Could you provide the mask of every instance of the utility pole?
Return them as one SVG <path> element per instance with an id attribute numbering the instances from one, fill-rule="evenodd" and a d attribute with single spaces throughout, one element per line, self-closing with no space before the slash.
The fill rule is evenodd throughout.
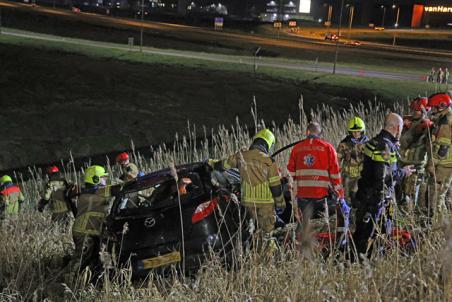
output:
<path id="1" fill-rule="evenodd" d="M 2 32 L 2 18 L 1 20 L 2 15 L 1 6 L 0 9 L 0 35 Z"/>
<path id="2" fill-rule="evenodd" d="M 342 16 L 343 12 L 344 0 L 341 1 L 340 14 L 339 23 L 338 25 L 337 36 L 335 52 L 335 56 L 333 68 L 333 76 L 336 72 L 337 58 L 338 58 L 339 46 L 340 33 L 342 22 Z"/>
<path id="3" fill-rule="evenodd" d="M 144 0 L 142 0 L 141 4 L 141 20 L 140 37 L 140 52 L 142 52 L 143 44 L 143 34 L 144 12 Z"/>

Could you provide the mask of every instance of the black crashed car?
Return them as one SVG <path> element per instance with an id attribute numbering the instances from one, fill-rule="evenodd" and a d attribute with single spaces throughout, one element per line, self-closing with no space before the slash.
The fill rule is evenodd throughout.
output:
<path id="1" fill-rule="evenodd" d="M 195 271 L 212 251 L 227 263 L 235 248 L 248 240 L 250 236 L 246 227 L 247 215 L 233 193 L 239 185 L 239 178 L 233 173 L 212 172 L 209 166 L 204 163 L 195 163 L 176 167 L 177 179 L 171 174 L 170 168 L 145 175 L 132 182 L 126 184 L 116 196 L 106 220 L 106 235 L 104 239 L 120 264 L 131 263 L 133 275 L 137 277 L 144 277 L 152 270 L 163 273 L 174 267 L 185 272 Z"/>

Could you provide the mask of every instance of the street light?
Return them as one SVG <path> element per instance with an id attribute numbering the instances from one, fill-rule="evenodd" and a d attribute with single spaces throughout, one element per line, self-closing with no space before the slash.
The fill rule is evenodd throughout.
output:
<path id="1" fill-rule="evenodd" d="M 382 10 L 383 8 L 382 22 L 381 27 L 384 27 L 385 16 L 386 12 L 386 6 L 382 5 L 381 6 Z"/>
<path id="2" fill-rule="evenodd" d="M 394 26 L 395 27 L 397 28 L 399 25 L 399 20 L 400 10 L 400 6 L 394 4 L 393 6 L 392 4 L 392 8 L 394 9 L 397 8 L 396 19 Z"/>
<path id="3" fill-rule="evenodd" d="M 350 39 L 351 31 L 353 22 L 354 12 L 354 6 L 352 5 L 347 4 L 347 7 L 349 7 L 349 22 L 348 35 L 348 39 Z"/>
<path id="4" fill-rule="evenodd" d="M 399 25 L 400 6 L 394 4 L 392 7 L 393 9 L 397 8 L 396 18 L 396 22 L 395 22 L 394 26 L 396 29 Z M 393 40 L 392 46 L 395 47 L 396 43 L 396 31 L 394 31 Z"/>
<path id="5" fill-rule="evenodd" d="M 335 56 L 333 68 L 333 74 L 337 73 L 336 72 L 336 67 L 338 55 L 339 49 L 339 43 L 340 33 L 342 22 L 343 9 L 344 5 L 344 0 L 341 1 L 340 14 L 339 23 L 337 32 L 336 47 L 335 52 Z"/>

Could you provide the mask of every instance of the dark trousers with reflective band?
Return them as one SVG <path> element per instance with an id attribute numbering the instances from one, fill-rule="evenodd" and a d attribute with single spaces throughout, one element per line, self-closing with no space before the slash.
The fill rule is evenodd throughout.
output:
<path id="1" fill-rule="evenodd" d="M 389 233 L 392 229 L 392 221 L 391 212 L 389 208 L 391 206 L 389 201 L 387 204 L 381 206 L 375 210 L 371 210 L 369 207 L 363 206 L 358 209 L 356 217 L 356 230 L 353 236 L 353 241 L 357 251 L 360 254 L 366 254 L 367 257 L 370 257 L 373 246 L 373 241 L 378 233 Z"/>

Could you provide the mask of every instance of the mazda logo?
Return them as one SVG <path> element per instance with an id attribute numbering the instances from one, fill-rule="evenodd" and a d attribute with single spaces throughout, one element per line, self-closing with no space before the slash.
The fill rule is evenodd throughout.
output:
<path id="1" fill-rule="evenodd" d="M 151 228 L 155 226 L 156 222 L 155 218 L 151 217 L 150 218 L 146 218 L 144 222 L 144 226 L 147 228 Z"/>

